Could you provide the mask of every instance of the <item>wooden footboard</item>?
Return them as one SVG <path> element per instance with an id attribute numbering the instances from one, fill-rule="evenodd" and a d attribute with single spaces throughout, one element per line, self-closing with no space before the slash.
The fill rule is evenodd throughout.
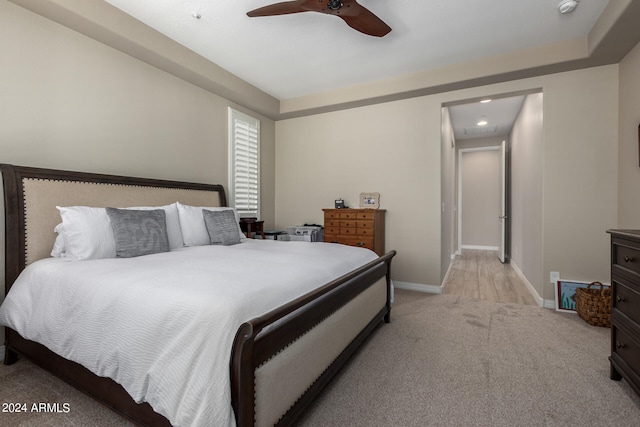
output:
<path id="1" fill-rule="evenodd" d="M 293 423 L 380 322 L 390 322 L 390 263 L 396 252 L 391 251 L 378 259 L 278 309 L 243 324 L 237 333 L 231 360 L 232 399 L 238 426 L 289 425 Z M 319 346 L 310 341 L 298 345 L 308 334 L 312 334 L 319 329 L 318 336 L 328 337 L 331 342 L 321 341 L 319 345 L 328 347 L 319 352 Z M 277 366 L 265 368 L 269 363 Z M 284 393 L 283 383 L 288 384 Z"/>

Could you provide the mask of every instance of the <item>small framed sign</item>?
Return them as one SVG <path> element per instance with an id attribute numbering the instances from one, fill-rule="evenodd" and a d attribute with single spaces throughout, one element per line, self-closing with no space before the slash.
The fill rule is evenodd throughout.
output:
<path id="1" fill-rule="evenodd" d="M 378 209 L 380 205 L 379 198 L 380 200 L 380 194 L 376 192 L 374 193 L 360 193 L 360 208 Z"/>

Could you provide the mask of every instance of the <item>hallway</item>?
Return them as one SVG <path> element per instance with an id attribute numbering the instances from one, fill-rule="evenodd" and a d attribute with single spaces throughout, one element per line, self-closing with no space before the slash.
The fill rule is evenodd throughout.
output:
<path id="1" fill-rule="evenodd" d="M 444 294 L 457 295 L 477 299 L 508 303 L 514 303 L 526 305 L 537 305 L 536 301 L 510 264 L 502 264 L 499 260 L 496 252 L 489 250 L 471 250 L 465 249 L 454 261 L 443 292 Z"/>

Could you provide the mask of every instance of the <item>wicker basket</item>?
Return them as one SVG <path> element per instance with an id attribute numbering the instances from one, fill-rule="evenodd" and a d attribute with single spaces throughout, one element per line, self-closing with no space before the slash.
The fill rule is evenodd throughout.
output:
<path id="1" fill-rule="evenodd" d="M 580 288 L 576 289 L 575 299 L 576 303 L 576 311 L 580 317 L 593 326 L 611 327 L 611 291 L 610 287 L 606 286 L 599 282 L 592 282 L 585 288 Z M 599 289 L 591 289 L 592 286 L 599 286 Z"/>

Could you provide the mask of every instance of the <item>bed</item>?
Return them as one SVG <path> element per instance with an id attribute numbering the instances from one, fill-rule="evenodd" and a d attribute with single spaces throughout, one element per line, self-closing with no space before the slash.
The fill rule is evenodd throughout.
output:
<path id="1" fill-rule="evenodd" d="M 49 257 L 57 237 L 53 231 L 61 220 L 57 206 L 79 206 L 106 207 L 167 206 L 179 202 L 178 206 L 222 208 L 227 205 L 223 186 L 22 167 L 3 164 L 1 168 L 4 186 L 6 253 L 5 287 L 7 295 L 15 283 L 14 295 L 27 294 L 49 301 L 43 306 L 34 306 L 27 315 L 31 327 L 39 316 L 48 329 L 56 317 L 71 318 L 81 311 L 115 313 L 114 318 L 127 318 L 126 306 L 139 317 L 128 326 L 94 323 L 100 319 L 73 321 L 91 330 L 107 328 L 109 355 L 91 348 L 89 353 L 109 359 L 109 363 L 74 360 L 79 344 L 68 354 L 56 347 L 56 341 L 67 341 L 84 335 L 76 331 L 31 332 L 29 327 L 21 334 L 12 328 L 5 327 L 5 364 L 13 364 L 20 355 L 29 359 L 141 426 L 196 425 L 226 424 L 247 425 L 291 425 L 370 334 L 383 322 L 390 322 L 391 298 L 390 266 L 395 250 L 380 257 L 364 249 L 321 243 L 254 241 L 249 239 L 233 246 L 197 245 L 130 259 L 105 259 L 74 262 Z M 203 286 L 192 272 L 198 270 L 209 276 L 232 277 L 231 271 L 246 270 L 249 276 L 232 278 L 242 285 L 232 285 L 259 298 L 251 303 L 242 302 L 240 310 L 225 314 L 222 306 L 211 309 L 225 290 L 202 291 L 212 300 L 191 297 Z M 82 269 L 116 286 L 98 286 L 100 298 L 75 295 Z M 201 365 L 189 381 L 174 388 L 164 377 L 183 377 L 184 364 Z M 142 376 L 126 375 L 128 363 L 142 365 L 149 359 Z M 151 288 L 136 289 L 141 274 L 153 276 Z M 209 320 L 187 321 L 195 305 Z M 220 407 L 229 414 L 207 419 L 210 407 Z M 221 315 L 230 320 L 226 332 L 216 332 Z M 157 336 L 148 352 L 136 343 Z M 170 309 L 154 309 L 165 300 L 176 301 Z M 216 261 L 232 251 L 238 254 L 234 261 Z M 141 293 L 139 305 L 130 302 L 129 292 Z M 211 366 L 224 370 L 224 381 L 214 376 Z M 218 383 L 222 383 L 227 400 L 216 397 Z M 57 297 L 63 302 L 59 312 L 53 311 Z M 218 335 L 224 336 L 223 345 L 212 340 Z M 2 305 L 18 304 L 13 296 Z M 51 342 L 54 333 L 67 334 Z M 79 308 L 64 307 L 65 300 Z M 148 328 L 158 324 L 163 326 L 151 332 Z M 191 329 L 170 329 L 188 324 Z"/>

